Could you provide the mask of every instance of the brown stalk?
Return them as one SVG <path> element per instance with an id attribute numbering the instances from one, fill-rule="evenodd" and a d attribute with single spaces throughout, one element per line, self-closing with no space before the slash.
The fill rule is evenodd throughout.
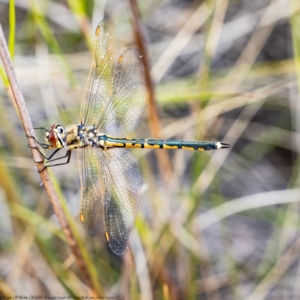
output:
<path id="1" fill-rule="evenodd" d="M 150 74 L 150 68 L 148 56 L 141 28 L 140 21 L 140 16 L 136 0 L 129 0 L 129 3 L 133 17 L 134 29 L 136 44 L 142 57 L 144 65 L 145 71 L 145 77 L 148 94 L 149 119 L 150 131 L 152 136 L 157 139 L 161 138 L 160 130 L 161 128 L 160 121 L 158 116 L 157 107 L 155 99 L 154 90 Z M 159 167 L 162 175 L 163 175 L 167 184 L 169 175 L 171 171 L 170 166 L 170 161 L 166 151 L 156 151 L 157 158 L 159 163 Z"/>
<path id="2" fill-rule="evenodd" d="M 149 122 L 151 135 L 157 139 L 161 138 L 161 134 L 160 132 L 161 128 L 160 121 L 158 116 L 157 107 L 155 99 L 154 90 L 150 73 L 150 68 L 148 56 L 144 40 L 140 23 L 140 15 L 136 1 L 137 0 L 129 0 L 129 3 L 133 17 L 134 29 L 136 44 L 142 57 L 144 65 L 145 71 L 145 76 L 146 84 L 148 92 Z M 170 178 L 171 170 L 171 166 L 169 157 L 166 151 L 156 151 L 155 153 L 157 157 L 160 171 L 163 177 L 165 183 L 167 184 Z M 172 299 L 178 299 L 178 294 L 176 290 L 175 286 L 167 269 L 163 266 L 161 268 L 159 273 L 161 277 L 163 284 L 167 287 Z"/>
<path id="3" fill-rule="evenodd" d="M 10 85 L 8 92 L 12 92 L 16 107 L 19 113 L 22 124 L 29 143 L 30 147 L 37 147 L 35 140 L 32 138 L 27 137 L 35 135 L 32 123 L 22 94 L 19 88 L 19 85 L 12 64 L 4 34 L 0 24 L 0 54 Z M 93 290 L 92 282 L 88 272 L 87 271 L 77 244 L 63 211 L 58 197 L 49 176 L 47 169 L 40 173 L 41 179 L 54 211 L 57 216 L 66 238 L 66 242 L 69 244 L 80 270 L 88 286 Z M 44 161 L 41 155 L 36 149 L 32 149 L 33 157 L 39 171 L 42 171 L 44 167 Z"/>

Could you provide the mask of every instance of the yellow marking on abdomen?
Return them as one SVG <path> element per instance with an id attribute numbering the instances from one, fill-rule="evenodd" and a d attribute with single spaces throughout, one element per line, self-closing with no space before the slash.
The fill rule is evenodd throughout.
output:
<path id="1" fill-rule="evenodd" d="M 109 242 L 110 241 L 109 237 L 108 232 L 105 232 L 105 236 L 107 241 Z"/>
<path id="2" fill-rule="evenodd" d="M 83 224 L 84 222 L 84 215 L 82 214 L 80 214 L 80 220 Z"/>
<path id="3" fill-rule="evenodd" d="M 113 143 L 115 147 L 124 147 L 124 143 L 122 143 L 118 142 L 120 143 Z"/>
<path id="4" fill-rule="evenodd" d="M 179 147 L 174 145 L 175 146 L 171 146 L 169 145 L 163 144 L 163 149 L 179 149 Z"/>
<path id="5" fill-rule="evenodd" d="M 142 145 L 137 143 L 138 144 L 129 143 L 125 143 L 125 147 L 128 148 L 142 148 Z"/>
<path id="6" fill-rule="evenodd" d="M 151 145 L 147 143 L 145 143 L 144 146 L 144 148 L 146 148 L 159 149 L 160 147 L 160 145 L 156 144 L 155 145 Z"/>
<path id="7" fill-rule="evenodd" d="M 110 147 L 119 147 L 117 146 L 122 147 L 123 145 L 123 143 L 119 143 L 115 142 L 105 141 L 105 146 Z"/>
<path id="8" fill-rule="evenodd" d="M 196 149 L 192 147 L 182 146 L 182 149 L 185 150 L 194 150 Z"/>

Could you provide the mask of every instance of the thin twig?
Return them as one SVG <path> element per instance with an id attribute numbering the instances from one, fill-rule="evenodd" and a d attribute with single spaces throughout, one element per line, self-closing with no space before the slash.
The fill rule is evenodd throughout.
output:
<path id="1" fill-rule="evenodd" d="M 154 94 L 154 90 L 150 73 L 150 69 L 149 62 L 141 27 L 139 19 L 139 12 L 136 0 L 129 0 L 129 3 L 133 17 L 134 29 L 136 43 L 142 56 L 143 61 L 145 69 L 145 76 L 146 84 L 148 92 L 149 100 L 149 120 L 151 135 L 155 138 L 160 139 L 161 135 L 160 131 L 161 127 L 157 111 L 157 107 Z M 159 167 L 162 174 L 167 184 L 169 177 L 170 171 L 170 161 L 169 157 L 165 151 L 156 151 L 157 158 L 159 163 Z"/>
<path id="2" fill-rule="evenodd" d="M 76 259 L 78 265 L 88 286 L 93 290 L 92 286 L 92 282 L 83 260 L 77 244 L 63 211 L 53 185 L 46 169 L 44 171 L 40 173 L 41 179 L 43 183 L 47 194 L 52 205 L 54 211 L 57 216 L 68 243 Z M 34 136 L 34 131 L 31 120 L 29 116 L 23 96 L 20 90 L 8 51 L 7 45 L 1 25 L 0 26 L 0 55 L 10 83 L 11 92 L 12 92 L 16 106 L 17 107 L 26 136 Z M 44 160 L 36 149 L 32 149 L 33 157 L 39 171 L 41 171 L 44 167 Z M 30 147 L 35 147 L 37 146 L 33 138 L 28 138 L 28 140 Z"/>
<path id="3" fill-rule="evenodd" d="M 132 14 L 133 15 L 134 29 L 136 43 L 139 49 L 140 54 L 141 54 L 145 69 L 145 77 L 149 98 L 150 126 L 151 132 L 157 139 L 159 134 L 160 128 L 160 123 L 157 111 L 157 107 L 154 95 L 154 91 L 152 81 L 150 75 L 150 70 L 148 56 L 147 52 L 144 45 L 144 41 L 140 24 L 139 17 L 139 13 L 137 5 L 135 0 L 129 0 L 130 5 Z"/>

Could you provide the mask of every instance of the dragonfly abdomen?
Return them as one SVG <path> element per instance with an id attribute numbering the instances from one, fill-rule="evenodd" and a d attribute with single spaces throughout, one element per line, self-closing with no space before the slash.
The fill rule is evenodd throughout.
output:
<path id="1" fill-rule="evenodd" d="M 224 143 L 216 142 L 189 141 L 175 140 L 167 140 L 145 139 L 134 139 L 118 138 L 107 136 L 100 136 L 101 144 L 108 148 L 111 147 L 134 148 L 140 148 L 163 149 L 174 149 L 193 150 L 206 151 L 210 150 L 214 150 L 224 148 L 229 148 L 229 145 Z"/>

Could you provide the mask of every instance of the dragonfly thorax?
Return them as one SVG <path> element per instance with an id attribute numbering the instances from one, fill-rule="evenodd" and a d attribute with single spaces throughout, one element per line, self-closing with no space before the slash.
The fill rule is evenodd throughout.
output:
<path id="1" fill-rule="evenodd" d="M 71 125 L 66 128 L 66 132 L 64 142 L 65 142 L 65 146 L 70 149 L 82 148 L 88 146 L 96 147 L 100 147 L 103 148 L 99 140 L 101 140 L 100 136 L 105 136 L 105 134 L 99 133 L 95 126 L 85 126 L 83 123 L 75 125 Z"/>
<path id="2" fill-rule="evenodd" d="M 106 147 L 103 143 L 103 138 L 105 139 L 106 135 L 98 132 L 95 126 L 86 126 L 82 124 L 75 124 L 67 126 L 65 130 L 61 125 L 53 124 L 45 133 L 45 139 L 50 148 L 54 148 L 58 149 L 66 147 L 71 150 L 73 149 L 86 147 L 87 146 L 106 148 Z"/>

